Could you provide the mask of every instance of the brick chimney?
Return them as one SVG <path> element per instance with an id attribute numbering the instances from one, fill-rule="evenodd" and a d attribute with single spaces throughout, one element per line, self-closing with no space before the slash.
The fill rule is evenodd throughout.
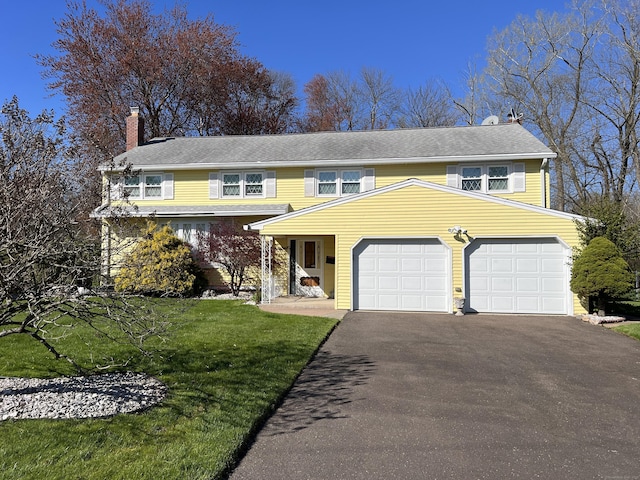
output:
<path id="1" fill-rule="evenodd" d="M 144 143 L 144 119 L 139 114 L 139 107 L 130 107 L 130 115 L 126 119 L 126 152 Z"/>

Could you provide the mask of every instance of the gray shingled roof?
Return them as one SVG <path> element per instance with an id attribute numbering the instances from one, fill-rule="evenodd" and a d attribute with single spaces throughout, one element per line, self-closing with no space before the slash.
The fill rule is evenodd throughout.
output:
<path id="1" fill-rule="evenodd" d="M 316 166 L 353 160 L 364 165 L 390 161 L 401 163 L 408 161 L 438 161 L 444 159 L 454 159 L 458 161 L 511 157 L 521 159 L 555 157 L 554 153 L 527 130 L 518 124 L 501 124 L 499 125 L 406 129 L 347 132 L 327 132 L 300 134 L 249 136 L 188 137 L 155 139 L 116 157 L 116 162 L 129 163 L 135 168 L 153 167 L 157 166 L 219 168 L 270 166 Z"/>

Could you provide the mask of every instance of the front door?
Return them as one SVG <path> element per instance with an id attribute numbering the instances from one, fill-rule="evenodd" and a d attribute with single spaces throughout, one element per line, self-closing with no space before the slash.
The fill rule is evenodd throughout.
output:
<path id="1" fill-rule="evenodd" d="M 315 297 L 324 296 L 323 285 L 323 266 L 322 262 L 323 248 L 323 242 L 319 239 L 313 239 L 305 238 L 291 241 L 291 250 L 296 253 L 292 258 L 295 275 L 291 287 L 291 292 L 296 295 Z"/>

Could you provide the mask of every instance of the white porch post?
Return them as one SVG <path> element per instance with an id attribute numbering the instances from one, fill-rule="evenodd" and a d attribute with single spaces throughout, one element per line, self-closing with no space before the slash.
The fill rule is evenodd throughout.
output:
<path id="1" fill-rule="evenodd" d="M 274 295 L 272 265 L 272 257 L 273 237 L 261 235 L 261 304 L 269 304 Z"/>

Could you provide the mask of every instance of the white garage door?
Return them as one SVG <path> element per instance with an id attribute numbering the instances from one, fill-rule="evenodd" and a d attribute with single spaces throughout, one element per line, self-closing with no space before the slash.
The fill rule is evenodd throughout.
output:
<path id="1" fill-rule="evenodd" d="M 371 239 L 362 241 L 354 250 L 354 309 L 376 310 L 451 311 L 449 289 L 450 282 L 449 267 L 449 250 L 438 239 Z"/>
<path id="2" fill-rule="evenodd" d="M 486 239 L 474 241 L 465 251 L 467 270 L 467 281 L 466 290 L 468 310 L 477 312 L 568 314 L 568 283 L 567 252 L 565 247 L 554 239 L 538 238 L 536 239 Z"/>

